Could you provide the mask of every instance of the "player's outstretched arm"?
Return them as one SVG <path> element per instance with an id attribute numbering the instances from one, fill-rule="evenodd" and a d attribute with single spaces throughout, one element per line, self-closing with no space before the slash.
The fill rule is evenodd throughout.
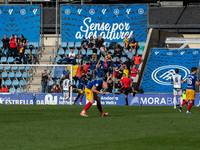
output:
<path id="1" fill-rule="evenodd" d="M 200 81 L 196 81 L 196 83 L 195 81 L 196 85 L 200 85 Z"/>

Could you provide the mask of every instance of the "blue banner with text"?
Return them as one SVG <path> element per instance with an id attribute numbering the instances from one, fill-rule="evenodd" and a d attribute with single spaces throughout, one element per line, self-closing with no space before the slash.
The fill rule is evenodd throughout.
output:
<path id="1" fill-rule="evenodd" d="M 145 42 L 147 37 L 147 5 L 61 5 L 61 30 L 62 42 L 81 42 L 84 36 L 87 40 L 92 36 L 97 39 L 99 34 L 106 42 L 123 42 L 125 35 L 127 35 L 129 39 L 132 34 L 138 42 Z"/>

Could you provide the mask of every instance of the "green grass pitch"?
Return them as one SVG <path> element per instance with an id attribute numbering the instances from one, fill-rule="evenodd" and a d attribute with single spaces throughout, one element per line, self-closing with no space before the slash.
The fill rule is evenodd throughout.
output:
<path id="1" fill-rule="evenodd" d="M 136 106 L 138 107 L 130 106 L 103 106 L 104 112 L 109 112 L 109 116 L 101 118 L 96 106 L 92 106 L 87 112 L 89 116 L 88 119 L 79 115 L 84 106 L 55 106 L 39 105 L 41 106 L 33 105 L 0 105 L 0 150 L 68 150 L 72 149 L 77 150 L 152 150 L 200 150 L 200 108 L 196 107 L 192 107 L 193 114 L 185 114 L 186 108 L 185 106 L 182 113 L 178 113 L 178 108 L 174 110 L 173 107 L 154 107 Z"/>

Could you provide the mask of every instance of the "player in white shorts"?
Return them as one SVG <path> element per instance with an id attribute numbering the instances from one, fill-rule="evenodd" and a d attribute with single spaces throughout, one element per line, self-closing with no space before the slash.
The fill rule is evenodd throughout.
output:
<path id="1" fill-rule="evenodd" d="M 70 97 L 70 91 L 71 81 L 69 79 L 69 75 L 66 75 L 66 78 L 63 82 L 63 105 L 65 105 L 67 99 L 68 100 Z"/>
<path id="2" fill-rule="evenodd" d="M 171 79 L 170 84 L 173 84 L 173 88 L 174 100 L 174 108 L 176 108 L 176 99 L 178 94 L 180 97 L 180 102 L 179 104 L 181 105 L 183 101 L 182 96 L 182 83 L 184 83 L 187 81 L 183 81 L 183 80 L 182 76 L 177 73 L 179 73 L 179 69 L 175 69 L 175 75 L 173 75 Z"/>

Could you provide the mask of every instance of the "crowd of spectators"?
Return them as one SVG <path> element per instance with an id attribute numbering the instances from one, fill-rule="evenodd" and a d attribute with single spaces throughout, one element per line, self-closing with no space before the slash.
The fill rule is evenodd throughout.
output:
<path id="1" fill-rule="evenodd" d="M 86 75 L 88 80 L 93 81 L 91 80 L 98 79 L 102 79 L 108 82 L 109 87 L 107 91 L 108 93 L 112 93 L 113 89 L 114 86 L 115 86 L 116 93 L 120 93 L 123 88 L 122 84 L 121 84 L 119 80 L 123 78 L 123 74 L 134 82 L 136 82 L 136 78 L 138 74 L 138 69 L 140 64 L 142 60 L 141 58 L 142 57 L 137 54 L 138 42 L 134 39 L 133 35 L 128 39 L 127 35 L 123 41 L 124 46 L 117 43 L 113 42 L 108 46 L 105 46 L 105 41 L 101 38 L 100 34 L 97 39 L 93 39 L 92 35 L 88 41 L 85 37 L 81 43 L 81 48 L 79 51 L 78 49 L 78 54 L 75 54 L 73 49 L 69 50 L 72 51 L 62 59 L 60 59 L 60 62 L 66 61 L 67 64 L 72 63 L 74 66 L 75 64 L 82 65 L 87 63 L 84 63 L 84 57 L 88 57 L 87 55 L 85 56 L 81 53 L 82 48 L 86 51 L 91 48 L 93 52 L 91 56 L 87 62 L 88 65 L 90 65 L 88 72 L 85 71 L 81 65 L 80 74 L 80 78 L 82 75 Z M 55 81 L 53 85 L 51 88 L 51 92 L 56 92 L 55 89 L 61 90 L 62 81 L 63 77 L 59 80 L 58 85 L 58 87 Z M 65 72 L 63 72 L 63 76 L 69 74 L 69 70 L 65 70 Z M 124 56 L 126 58 L 123 62 L 121 58 Z M 76 81 L 77 81 L 77 77 L 72 78 Z M 114 85 L 113 85 L 113 81 L 116 81 Z M 112 49 L 115 51 L 110 51 L 110 49 Z M 99 54 L 98 55 L 97 50 L 99 50 Z"/>
<path id="2" fill-rule="evenodd" d="M 27 40 L 22 33 L 19 38 L 17 34 L 12 34 L 10 38 L 7 37 L 7 35 L 4 35 L 3 39 L 1 39 L 3 46 L 1 50 L 1 57 L 6 57 L 8 59 L 10 56 L 14 58 L 14 60 L 19 61 L 20 64 L 22 64 L 22 59 L 24 64 L 29 63 L 31 64 L 35 62 L 35 57 L 31 50 L 29 54 L 25 55 L 25 50 L 27 46 L 28 42 L 28 38 Z"/>

